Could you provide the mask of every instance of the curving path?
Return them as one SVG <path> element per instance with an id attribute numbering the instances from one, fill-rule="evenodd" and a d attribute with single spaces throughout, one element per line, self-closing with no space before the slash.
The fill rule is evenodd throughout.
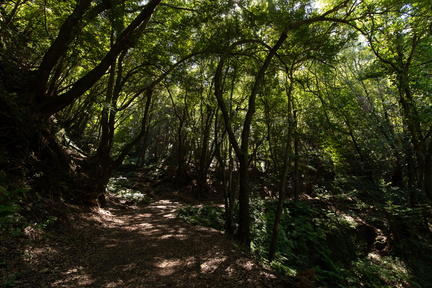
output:
<path id="1" fill-rule="evenodd" d="M 231 287 L 293 287 L 288 277 L 284 279 L 258 265 L 239 250 L 234 248 L 234 242 L 221 232 L 208 228 L 191 225 L 175 218 L 175 211 L 182 204 L 169 200 L 159 200 L 147 206 L 133 206 L 127 207 L 116 205 L 104 210 L 83 213 L 76 216 L 71 232 L 64 237 L 64 241 L 48 244 L 38 253 L 37 248 L 33 251 L 35 259 L 33 269 L 38 272 L 29 273 L 27 277 L 29 281 L 21 281 L 20 287 L 73 287 Z"/>

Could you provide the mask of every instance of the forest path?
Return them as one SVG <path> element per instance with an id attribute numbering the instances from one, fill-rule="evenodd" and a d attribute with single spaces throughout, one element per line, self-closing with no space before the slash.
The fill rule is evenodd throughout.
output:
<path id="1" fill-rule="evenodd" d="M 127 207 L 114 204 L 103 210 L 81 213 L 73 223 L 72 235 L 66 235 L 66 240 L 45 248 L 40 252 L 37 268 L 39 272 L 30 282 L 45 287 L 238 287 L 292 287 L 288 278 L 277 277 L 273 272 L 263 268 L 246 255 L 234 247 L 234 242 L 223 233 L 209 228 L 191 225 L 175 217 L 175 212 L 182 204 L 171 200 L 161 199 L 148 205 Z M 23 285 L 22 287 L 36 287 Z M 37 251 L 33 251 L 37 257 Z"/>

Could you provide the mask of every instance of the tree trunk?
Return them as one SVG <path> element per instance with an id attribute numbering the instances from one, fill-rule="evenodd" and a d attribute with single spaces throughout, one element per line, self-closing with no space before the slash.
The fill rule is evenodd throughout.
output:
<path id="1" fill-rule="evenodd" d="M 276 253 L 278 240 L 279 227 L 283 212 L 283 206 L 286 196 L 286 183 L 289 170 L 289 162 L 290 158 L 291 142 L 293 127 L 296 121 L 292 111 L 294 106 L 292 97 L 293 85 L 292 76 L 291 79 L 290 84 L 286 90 L 288 98 L 288 129 L 286 143 L 284 153 L 284 159 L 282 171 L 280 180 L 279 195 L 275 217 L 273 227 L 271 241 L 269 249 L 269 261 L 273 261 Z M 293 70 L 293 65 L 290 71 L 291 77 Z"/>
<path id="2" fill-rule="evenodd" d="M 221 148 L 222 142 L 225 140 L 222 140 L 221 143 L 216 143 L 215 152 L 216 159 L 218 160 L 220 166 L 220 170 L 222 178 L 222 187 L 224 196 L 225 214 L 225 232 L 230 235 L 233 235 L 235 231 L 234 226 L 234 210 L 236 203 L 237 185 L 234 185 L 233 176 L 233 162 L 232 148 L 228 147 L 229 151 L 227 156 L 226 152 L 222 156 Z M 227 158 L 228 156 L 228 168 L 226 164 Z M 238 184 L 238 178 L 236 182 Z M 217 135 L 215 138 L 217 139 Z"/>
<path id="3" fill-rule="evenodd" d="M 250 229 L 250 207 L 249 200 L 250 196 L 249 177 L 249 160 L 247 154 L 244 154 L 239 157 L 239 179 L 240 183 L 239 192 L 239 224 L 236 236 L 239 241 L 247 247 L 250 247 L 251 240 Z"/>
<path id="4" fill-rule="evenodd" d="M 231 148 L 230 149 L 228 175 L 228 185 L 227 187 L 228 191 L 228 195 L 227 199 L 229 202 L 227 214 L 228 215 L 227 230 L 230 235 L 234 234 L 235 230 L 234 225 L 235 227 L 235 222 L 234 215 L 235 209 L 237 206 L 237 202 L 240 182 L 238 173 L 234 173 L 234 163 L 233 154 Z"/>
<path id="5" fill-rule="evenodd" d="M 288 25 L 283 31 L 279 37 L 278 41 L 269 49 L 266 57 L 255 78 L 248 100 L 247 110 L 245 118 L 243 122 L 243 127 L 241 135 L 241 143 L 240 145 L 234 132 L 229 114 L 223 98 L 223 85 L 222 81 L 223 67 L 232 50 L 238 46 L 250 43 L 260 43 L 260 41 L 247 39 L 233 43 L 221 57 L 216 70 L 215 77 L 215 95 L 222 113 L 224 119 L 230 142 L 236 153 L 240 163 L 240 180 L 239 203 L 239 228 L 237 232 L 237 237 L 249 250 L 251 238 L 250 234 L 249 197 L 250 190 L 249 185 L 248 164 L 249 166 L 249 139 L 253 117 L 255 113 L 256 99 L 260 91 L 266 72 L 278 50 L 283 44 L 288 36 L 288 32 L 302 26 L 321 21 L 334 21 L 334 18 L 325 18 L 330 14 L 341 9 L 343 5 L 335 7 L 319 16 L 307 19 Z"/>
<path id="6" fill-rule="evenodd" d="M 207 175 L 210 163 L 211 162 L 209 154 L 209 142 L 211 126 L 214 113 L 214 110 L 210 110 L 209 106 L 206 110 L 207 114 L 206 112 L 207 117 L 205 122 L 203 134 L 203 138 L 201 144 L 201 149 L 199 161 L 198 175 L 197 184 L 197 194 L 196 192 L 198 198 L 202 198 L 209 190 L 207 183 Z"/>
<path id="7" fill-rule="evenodd" d="M 281 178 L 279 190 L 279 195 L 275 217 L 274 221 L 273 226 L 271 241 L 269 249 L 269 261 L 273 261 L 276 253 L 277 247 L 278 238 L 280 221 L 281 221 L 283 210 L 283 205 L 285 201 L 286 195 L 286 182 L 289 170 L 289 158 L 291 143 L 291 131 L 288 132 L 286 147 L 285 148 L 285 153 L 282 173 L 281 174 Z"/>
<path id="8" fill-rule="evenodd" d="M 425 174 L 424 181 L 424 189 L 427 196 L 428 197 L 430 202 L 432 202 L 432 141 L 429 142 L 428 152 L 425 158 L 425 171 L 424 176 Z"/>
<path id="9" fill-rule="evenodd" d="M 108 143 L 112 143 L 114 134 L 109 131 L 114 131 L 114 121 L 110 121 L 105 124 L 109 127 L 104 129 L 108 135 L 101 138 L 100 146 L 95 156 L 89 159 L 85 162 L 81 171 L 81 178 L 76 181 L 83 183 L 81 190 L 80 201 L 94 205 L 104 206 L 105 202 L 105 194 L 107 185 L 114 171 L 119 168 L 128 154 L 133 148 L 145 135 L 147 128 L 147 123 L 152 97 L 152 90 L 148 90 L 145 95 L 147 97 L 146 102 L 145 111 L 141 121 L 141 129 L 138 135 L 127 144 L 125 145 L 116 159 L 112 159 L 111 154 L 112 145 Z"/>
<path id="10" fill-rule="evenodd" d="M 300 162 L 299 155 L 299 137 L 297 129 L 297 120 L 296 111 L 294 111 L 294 128 L 295 132 L 294 137 L 294 174 L 295 172 L 294 179 L 294 201 L 298 201 L 299 200 L 300 192 L 300 180 L 299 160 Z"/>
<path id="11" fill-rule="evenodd" d="M 58 37 L 53 44 L 51 49 L 56 52 L 52 55 L 46 54 L 40 69 L 41 77 L 41 84 L 36 87 L 34 96 L 37 101 L 37 111 L 41 116 L 48 117 L 63 109 L 72 103 L 76 99 L 82 95 L 96 83 L 116 60 L 119 54 L 126 49 L 128 49 L 133 42 L 136 41 L 149 21 L 154 11 L 162 0 L 151 0 L 140 13 L 119 36 L 116 42 L 99 63 L 99 64 L 84 76 L 75 82 L 69 90 L 59 96 L 51 97 L 43 95 L 46 87 L 41 87 L 42 84 L 46 85 L 51 70 L 60 59 L 63 54 L 67 52 L 67 43 L 62 42 L 63 37 L 71 38 L 75 30 L 70 27 L 74 22 L 71 25 L 67 20 L 63 26 L 68 26 L 64 33 L 61 31 Z M 93 2 L 86 0 L 82 3 Z"/>

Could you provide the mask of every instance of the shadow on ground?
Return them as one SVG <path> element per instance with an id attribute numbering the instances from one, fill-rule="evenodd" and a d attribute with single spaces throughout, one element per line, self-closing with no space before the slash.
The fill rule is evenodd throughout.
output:
<path id="1" fill-rule="evenodd" d="M 41 273 L 30 273 L 29 286 L 22 281 L 20 287 L 72 287 L 292 287 L 289 278 L 280 277 L 258 265 L 235 247 L 233 241 L 221 232 L 208 228 L 188 224 L 175 218 L 175 211 L 181 204 L 167 200 L 160 200 L 147 206 L 140 207 L 134 206 L 123 209 L 118 205 L 107 209 L 85 214 L 86 220 L 76 225 L 68 240 L 58 244 L 53 244 L 41 254 L 36 270 Z"/>

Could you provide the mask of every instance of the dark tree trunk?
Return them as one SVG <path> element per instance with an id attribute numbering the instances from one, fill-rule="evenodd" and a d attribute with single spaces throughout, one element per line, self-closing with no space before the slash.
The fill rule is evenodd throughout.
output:
<path id="1" fill-rule="evenodd" d="M 279 227 L 282 216 L 283 210 L 283 205 L 285 201 L 286 195 L 286 180 L 288 175 L 289 169 L 289 153 L 291 142 L 291 135 L 290 131 L 287 138 L 283 167 L 283 170 L 281 174 L 281 178 L 279 191 L 279 195 L 275 217 L 274 224 L 273 222 L 273 227 L 271 241 L 269 249 L 269 261 L 273 261 L 277 250 L 278 237 L 279 231 Z"/>
<path id="2" fill-rule="evenodd" d="M 233 235 L 235 231 L 234 224 L 235 224 L 234 217 L 234 211 L 236 203 L 237 185 L 234 185 L 233 172 L 233 166 L 232 151 L 229 152 L 228 167 L 226 166 L 225 161 L 225 157 L 223 158 L 220 151 L 220 146 L 221 145 L 217 144 L 215 154 L 220 166 L 220 171 L 222 179 L 222 187 L 224 196 L 225 214 L 225 232 L 230 235 Z M 238 180 L 234 183 L 238 183 Z"/>
<path id="3" fill-rule="evenodd" d="M 340 5 L 326 12 L 322 15 L 304 20 L 288 25 L 283 31 L 279 37 L 278 41 L 269 49 L 266 57 L 255 78 L 255 80 L 249 96 L 246 115 L 243 124 L 241 139 L 241 144 L 239 144 L 233 129 L 229 113 L 223 98 L 223 85 L 222 81 L 223 67 L 231 52 L 235 48 L 240 45 L 244 45 L 250 43 L 260 43 L 260 41 L 247 39 L 238 41 L 230 46 L 220 59 L 215 74 L 215 95 L 223 116 L 231 145 L 232 145 L 240 163 L 240 180 L 239 203 L 239 228 L 237 232 L 237 238 L 250 250 L 250 242 L 251 238 L 250 234 L 249 195 L 249 177 L 248 173 L 249 157 L 249 139 L 253 117 L 255 113 L 256 99 L 260 91 L 266 72 L 277 52 L 288 37 L 288 32 L 302 26 L 321 21 L 334 21 L 334 18 L 326 18 L 326 17 L 344 6 Z"/>
<path id="4" fill-rule="evenodd" d="M 108 137 L 102 137 L 103 139 L 96 155 L 85 162 L 81 171 L 81 179 L 77 181 L 88 184 L 82 188 L 82 201 L 90 204 L 103 206 L 105 201 L 105 194 L 107 185 L 112 174 L 115 170 L 119 168 L 128 154 L 133 148 L 145 135 L 147 128 L 147 122 L 152 99 L 152 90 L 148 90 L 145 95 L 146 97 L 146 104 L 144 114 L 141 121 L 141 129 L 138 135 L 127 144 L 125 145 L 116 159 L 112 159 L 111 154 L 111 150 L 112 146 L 108 145 L 113 141 L 113 135 L 110 131 L 114 130 L 114 122 L 110 120 L 107 124 L 109 127 L 105 129 L 108 133 Z"/>
<path id="5" fill-rule="evenodd" d="M 200 198 L 204 197 L 209 191 L 209 188 L 207 182 L 207 176 L 211 161 L 210 156 L 209 145 L 210 133 L 214 112 L 215 111 L 208 107 L 206 110 L 207 114 L 206 112 L 207 117 L 205 122 L 203 134 L 203 138 L 201 144 L 201 149 L 199 161 L 198 175 L 197 184 L 197 196 Z"/>
<path id="6" fill-rule="evenodd" d="M 249 200 L 250 196 L 249 175 L 249 161 L 248 156 L 249 155 L 245 154 L 239 157 L 239 179 L 240 183 L 239 192 L 239 224 L 237 232 L 237 239 L 243 244 L 247 247 L 250 247 L 251 240 L 250 227 L 250 207 Z"/>
<path id="7" fill-rule="evenodd" d="M 299 136 L 297 132 L 296 132 L 294 136 L 294 201 L 298 201 L 299 200 L 300 192 L 300 181 L 301 183 L 300 175 L 299 164 L 300 160 L 299 155 Z"/>
<path id="8" fill-rule="evenodd" d="M 432 202 L 432 140 L 431 142 L 430 140 L 427 154 L 425 158 L 425 168 L 424 189 L 427 196 L 428 197 L 430 202 Z"/>
<path id="9" fill-rule="evenodd" d="M 293 98 L 292 91 L 293 93 L 293 84 L 292 77 L 291 78 L 290 84 L 286 90 L 288 99 L 288 105 L 287 109 L 288 115 L 288 129 L 284 153 L 284 159 L 282 171 L 280 180 L 279 195 L 275 217 L 273 225 L 272 235 L 269 250 L 269 261 L 273 261 L 277 250 L 278 237 L 279 231 L 279 227 L 283 212 L 283 206 L 286 196 L 286 183 L 289 170 L 289 161 L 290 159 L 292 135 L 296 119 L 293 111 L 294 107 Z M 294 66 L 291 66 L 290 75 L 292 76 Z"/>
<path id="10" fill-rule="evenodd" d="M 60 67 L 63 56 L 69 52 L 69 45 L 77 36 L 85 25 L 102 11 L 122 1 L 104 1 L 92 7 L 92 0 L 78 1 L 74 11 L 68 16 L 59 30 L 59 34 L 43 57 L 40 66 L 35 73 L 28 73 L 31 77 L 25 79 L 21 74 L 19 78 L 21 87 L 19 91 L 15 91 L 18 96 L 8 95 L 11 111 L 4 110 L 6 106 L 1 105 L 0 112 L 0 119 L 4 116 L 14 129 L 9 131 L 3 140 L 7 143 L 19 139 L 24 146 L 26 153 L 22 154 L 19 163 L 33 166 L 28 172 L 20 173 L 24 179 L 30 175 L 42 175 L 29 180 L 38 193 L 62 195 L 63 190 L 76 200 L 91 199 L 96 197 L 87 195 L 94 193 L 98 194 L 105 189 L 106 184 L 112 171 L 124 158 L 124 154 L 113 162 L 107 155 L 112 143 L 104 143 L 97 158 L 83 160 L 72 160 L 73 151 L 66 152 L 65 146 L 55 136 L 58 129 L 55 123 L 48 117 L 67 107 L 92 87 L 106 72 L 122 52 L 129 48 L 131 43 L 139 37 L 154 11 L 161 0 L 150 0 L 140 13 L 121 34 L 110 50 L 96 67 L 74 83 L 69 90 L 57 96 L 55 90 L 57 75 L 56 67 Z M 15 148 L 11 145 L 0 143 L 1 147 L 8 153 L 14 152 Z M 112 115 L 108 119 L 108 123 L 112 122 Z M 14 171 L 7 171 L 9 175 Z M 113 132 L 108 130 L 108 135 Z"/>
<path id="11" fill-rule="evenodd" d="M 71 89 L 58 96 L 52 97 L 48 97 L 44 94 L 49 75 L 55 65 L 67 51 L 70 40 L 65 41 L 64 39 L 74 38 L 76 32 L 76 27 L 73 23 L 78 23 L 80 19 L 76 19 L 71 15 L 71 20 L 64 23 L 57 38 L 51 47 L 53 54 L 47 53 L 41 65 L 39 73 L 40 83 L 35 88 L 34 96 L 37 104 L 37 112 L 43 116 L 48 117 L 63 109 L 69 105 L 88 90 L 99 80 L 116 60 L 120 53 L 131 46 L 138 38 L 150 19 L 154 11 L 162 0 L 151 0 L 140 13 L 119 36 L 116 42 L 96 67 L 74 83 Z M 77 16 L 82 15 L 82 10 L 86 7 L 80 8 L 85 4 L 89 4 L 93 1 L 86 0 L 80 2 L 76 9 L 79 13 Z M 62 30 L 63 26 L 66 29 Z"/>

